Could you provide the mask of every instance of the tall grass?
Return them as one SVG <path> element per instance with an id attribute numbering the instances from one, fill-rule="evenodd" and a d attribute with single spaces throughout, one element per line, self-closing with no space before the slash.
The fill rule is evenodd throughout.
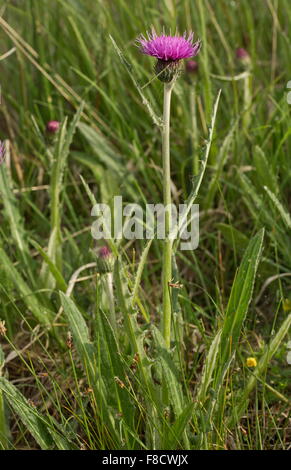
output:
<path id="1" fill-rule="evenodd" d="M 32 0 L 3 2 L 0 8 L 1 45 L 0 58 L 1 75 L 0 140 L 7 139 L 7 156 L 0 168 L 1 215 L 0 261 L 1 337 L 0 360 L 0 447 L 4 449 L 288 449 L 288 409 L 289 405 L 287 347 L 291 319 L 289 306 L 291 261 L 290 238 L 290 107 L 286 101 L 287 83 L 291 78 L 290 45 L 291 13 L 288 0 L 256 2 L 248 1 L 125 1 Z M 200 242 L 197 251 L 184 252 L 174 245 L 171 349 L 166 345 L 159 329 L 162 310 L 161 262 L 162 248 L 158 240 L 111 240 L 110 245 L 114 262 L 112 275 L 116 328 L 112 326 L 112 304 L 98 257 L 98 245 L 91 236 L 91 209 L 96 201 L 113 205 L 114 196 L 122 194 L 124 202 L 144 204 L 162 201 L 162 186 L 160 128 L 162 111 L 162 85 L 155 78 L 149 60 L 138 53 L 134 38 L 151 28 L 193 29 L 203 41 L 197 76 L 183 74 L 173 89 L 171 127 L 172 198 L 176 202 L 200 203 Z M 235 49 L 246 47 L 253 62 L 249 72 L 236 60 Z M 53 138 L 45 132 L 46 123 L 53 118 L 63 122 L 59 132 Z M 245 365 L 247 357 L 255 357 L 258 365 L 253 370 Z"/>

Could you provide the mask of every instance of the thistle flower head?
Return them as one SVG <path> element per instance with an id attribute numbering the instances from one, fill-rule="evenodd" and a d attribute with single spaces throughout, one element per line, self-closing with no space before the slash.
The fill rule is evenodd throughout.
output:
<path id="1" fill-rule="evenodd" d="M 187 35 L 185 32 L 183 36 L 172 36 L 163 34 L 159 36 L 156 33 L 154 29 L 151 34 L 148 34 L 148 40 L 143 35 L 138 38 L 138 42 L 141 46 L 141 50 L 144 54 L 152 56 L 164 61 L 175 61 L 196 56 L 200 50 L 201 44 L 199 40 L 194 43 L 193 40 L 193 33 L 191 32 Z"/>
<path id="2" fill-rule="evenodd" d="M 160 80 L 166 82 L 170 82 L 178 72 L 180 64 L 179 63 L 180 60 L 196 56 L 199 52 L 201 47 L 201 41 L 199 40 L 195 42 L 193 40 L 193 34 L 191 31 L 189 34 L 185 33 L 181 36 L 177 35 L 174 36 L 162 34 L 158 36 L 154 29 L 152 33 L 147 35 L 147 38 L 141 34 L 137 41 L 140 47 L 140 51 L 144 54 L 154 57 L 158 60 L 155 70 L 158 75 Z"/>
<path id="3" fill-rule="evenodd" d="M 5 158 L 6 149 L 5 147 L 5 143 L 0 141 L 0 164 L 2 164 L 4 162 Z"/>
<path id="4" fill-rule="evenodd" d="M 47 132 L 53 134 L 57 132 L 60 126 L 60 122 L 55 120 L 48 122 L 46 128 Z"/>

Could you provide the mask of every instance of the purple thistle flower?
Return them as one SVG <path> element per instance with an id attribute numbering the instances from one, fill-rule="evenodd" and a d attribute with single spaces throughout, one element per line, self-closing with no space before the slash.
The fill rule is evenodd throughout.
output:
<path id="1" fill-rule="evenodd" d="M 0 164 L 2 164 L 5 160 L 5 156 L 6 152 L 5 143 L 0 141 Z"/>
<path id="2" fill-rule="evenodd" d="M 193 33 L 188 33 L 188 38 L 185 32 L 183 36 L 170 36 L 163 34 L 158 36 L 154 30 L 153 30 L 151 35 L 149 35 L 147 40 L 143 35 L 138 38 L 138 42 L 141 46 L 142 53 L 152 56 L 164 61 L 175 61 L 196 56 L 201 48 L 201 41 L 199 40 L 193 44 Z"/>
<path id="3" fill-rule="evenodd" d="M 46 128 L 47 132 L 53 134 L 57 132 L 60 126 L 60 122 L 58 121 L 53 120 L 48 122 Z"/>
<path id="4" fill-rule="evenodd" d="M 178 71 L 180 66 L 179 61 L 186 58 L 194 57 L 199 53 L 201 46 L 201 41 L 199 40 L 193 43 L 193 34 L 191 31 L 187 36 L 186 32 L 182 37 L 177 35 L 173 36 L 163 34 L 158 36 L 154 29 L 153 32 L 146 37 L 142 35 L 137 40 L 140 47 L 140 51 L 144 54 L 149 55 L 156 58 L 158 61 L 156 65 L 156 72 L 159 76 L 160 80 L 166 82 L 170 82 Z"/>

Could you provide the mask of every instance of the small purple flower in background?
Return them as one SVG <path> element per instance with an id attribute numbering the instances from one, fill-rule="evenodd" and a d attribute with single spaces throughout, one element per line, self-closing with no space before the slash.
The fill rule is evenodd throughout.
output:
<path id="1" fill-rule="evenodd" d="M 198 72 L 199 66 L 198 62 L 197 62 L 193 60 L 188 60 L 190 61 L 187 61 L 185 66 L 186 70 L 189 74 L 196 74 Z"/>
<path id="2" fill-rule="evenodd" d="M 191 31 L 187 36 L 186 32 L 182 37 L 177 35 L 173 36 L 163 34 L 158 36 L 154 29 L 152 32 L 147 38 L 143 35 L 139 37 L 137 41 L 140 47 L 141 52 L 156 58 L 157 59 L 157 63 L 155 67 L 155 71 L 161 81 L 166 82 L 171 82 L 180 69 L 180 60 L 196 56 L 199 52 L 201 47 L 201 41 L 199 40 L 193 43 L 193 34 Z"/>
<path id="3" fill-rule="evenodd" d="M 58 131 L 60 126 L 60 122 L 58 121 L 53 120 L 48 122 L 46 128 L 47 132 L 54 134 Z"/>
<path id="4" fill-rule="evenodd" d="M 236 57 L 239 59 L 243 59 L 247 57 L 249 57 L 249 55 L 247 51 L 243 48 L 238 48 L 236 51 Z"/>
<path id="5" fill-rule="evenodd" d="M 5 143 L 0 141 L 0 164 L 2 164 L 5 160 L 5 156 L 6 152 Z"/>
<path id="6" fill-rule="evenodd" d="M 236 51 L 236 57 L 244 66 L 250 65 L 251 61 L 250 55 L 249 54 L 246 49 L 242 48 L 238 48 Z"/>
<path id="7" fill-rule="evenodd" d="M 101 258 L 104 259 L 109 258 L 107 257 L 111 256 L 111 252 L 109 248 L 107 246 L 103 246 L 99 249 L 98 253 Z"/>

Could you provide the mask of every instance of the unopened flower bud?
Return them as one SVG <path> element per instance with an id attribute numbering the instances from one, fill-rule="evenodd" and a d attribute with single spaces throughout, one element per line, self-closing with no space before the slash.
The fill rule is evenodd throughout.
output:
<path id="1" fill-rule="evenodd" d="M 103 258 L 101 259 L 106 259 L 111 256 L 111 252 L 109 248 L 106 246 L 102 246 L 99 250 L 98 255 L 99 253 L 99 257 Z"/>
<path id="2" fill-rule="evenodd" d="M 198 72 L 199 66 L 198 62 L 197 62 L 193 60 L 188 60 L 190 61 L 187 61 L 185 66 L 186 70 L 187 73 L 195 75 L 193 74 L 196 74 Z"/>
<path id="3" fill-rule="evenodd" d="M 97 268 L 99 273 L 109 273 L 113 271 L 114 257 L 110 249 L 106 246 L 101 246 L 103 247 L 100 247 L 97 253 Z"/>
<path id="4" fill-rule="evenodd" d="M 49 121 L 47 124 L 46 129 L 48 133 L 54 134 L 58 131 L 60 126 L 60 123 L 61 122 L 53 120 L 55 121 Z"/>
<path id="5" fill-rule="evenodd" d="M 251 59 L 249 53 L 243 48 L 238 48 L 236 51 L 236 58 L 245 66 L 249 66 L 251 62 Z"/>
<path id="6" fill-rule="evenodd" d="M 178 75 L 181 69 L 180 63 L 179 59 L 178 61 L 166 61 L 158 59 L 158 60 L 155 66 L 155 72 L 159 80 L 165 83 L 167 83 L 171 82 L 174 78 L 174 77 Z"/>

